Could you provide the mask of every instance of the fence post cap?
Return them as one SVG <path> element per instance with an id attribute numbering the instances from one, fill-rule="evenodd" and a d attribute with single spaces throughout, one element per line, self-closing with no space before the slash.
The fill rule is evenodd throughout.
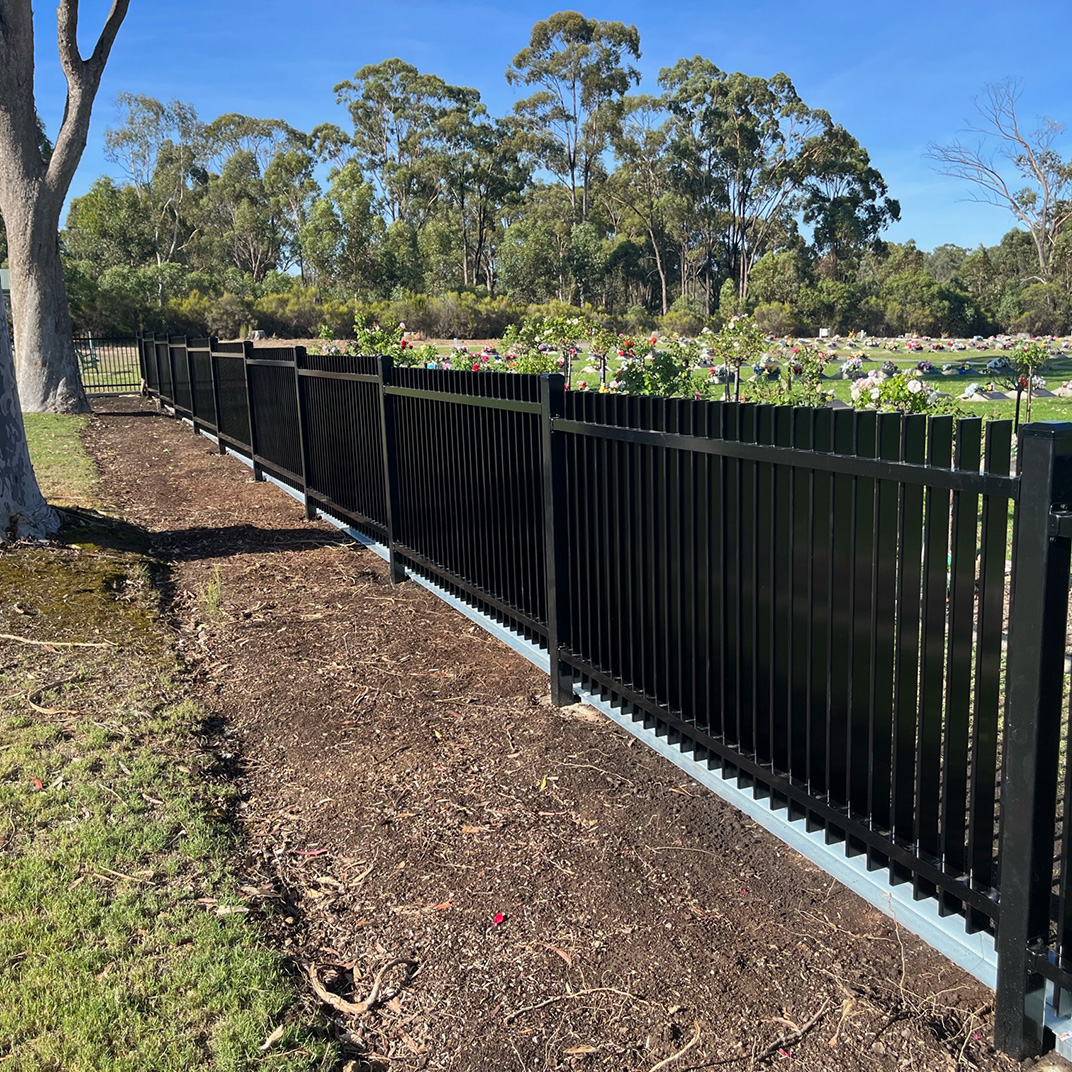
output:
<path id="1" fill-rule="evenodd" d="M 1039 421 L 1021 426 L 1019 434 L 1024 438 L 1040 438 L 1054 440 L 1072 440 L 1072 423 L 1061 421 Z"/>

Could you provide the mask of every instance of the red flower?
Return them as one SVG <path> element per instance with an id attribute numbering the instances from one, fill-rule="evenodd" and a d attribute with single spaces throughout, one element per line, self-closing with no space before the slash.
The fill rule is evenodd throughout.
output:
<path id="1" fill-rule="evenodd" d="M 498 926 L 502 924 L 505 920 L 505 916 L 502 912 L 495 914 L 493 921 L 494 925 Z"/>
<path id="2" fill-rule="evenodd" d="M 479 371 L 479 363 L 474 363 L 472 367 L 473 372 L 474 371 Z"/>

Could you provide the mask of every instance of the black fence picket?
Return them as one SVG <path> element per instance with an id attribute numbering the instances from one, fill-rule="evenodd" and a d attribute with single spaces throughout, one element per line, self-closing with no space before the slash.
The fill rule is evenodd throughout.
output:
<path id="1" fill-rule="evenodd" d="M 387 548 L 395 578 L 415 572 L 524 636 L 549 654 L 554 702 L 571 702 L 575 687 L 601 695 L 647 726 L 688 744 L 696 756 L 877 870 L 995 939 L 998 952 L 998 1044 L 1021 1057 L 1045 1045 L 1042 997 L 1048 979 L 1060 1007 L 1072 992 L 1072 767 L 1062 714 L 1072 511 L 1072 425 L 1025 427 L 1016 476 L 1011 476 L 1011 423 L 964 420 L 566 392 L 561 378 L 396 368 L 389 360 L 140 335 L 141 374 L 151 394 L 304 498 L 310 516 L 319 509 Z M 1006 676 L 1004 643 L 1010 518 L 1017 520 Z"/>
<path id="2" fill-rule="evenodd" d="M 376 358 L 339 355 L 301 354 L 297 361 L 305 438 L 307 461 L 307 491 L 310 501 L 363 534 L 382 543 L 387 543 L 387 518 L 381 428 L 379 374 Z"/>

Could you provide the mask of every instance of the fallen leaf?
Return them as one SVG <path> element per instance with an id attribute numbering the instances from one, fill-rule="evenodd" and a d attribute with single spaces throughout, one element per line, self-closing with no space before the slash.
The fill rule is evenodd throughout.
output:
<path id="1" fill-rule="evenodd" d="M 573 964 L 572 959 L 565 951 L 558 947 L 548 943 L 542 942 L 538 942 L 539 945 L 546 949 L 555 953 L 560 957 L 561 957 L 568 967 L 572 968 Z"/>
<path id="2" fill-rule="evenodd" d="M 33 777 L 33 784 L 35 791 L 39 791 L 43 789 L 43 783 L 41 779 L 37 777 Z"/>
<path id="3" fill-rule="evenodd" d="M 493 920 L 493 924 L 497 926 L 502 924 L 505 920 L 505 914 L 501 913 L 497 913 Z"/>
<path id="4" fill-rule="evenodd" d="M 597 1047 L 589 1045 L 582 1045 L 565 1049 L 563 1052 L 568 1055 L 587 1054 L 597 1052 Z"/>
<path id="5" fill-rule="evenodd" d="M 425 1053 L 425 1047 L 415 1042 L 405 1031 L 401 1031 L 400 1034 L 402 1040 L 409 1050 L 415 1055 L 419 1055 Z"/>

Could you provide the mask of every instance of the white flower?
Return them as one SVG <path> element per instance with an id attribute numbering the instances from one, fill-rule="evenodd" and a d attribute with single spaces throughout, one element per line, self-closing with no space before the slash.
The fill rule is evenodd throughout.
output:
<path id="1" fill-rule="evenodd" d="M 873 387 L 870 391 L 870 396 L 872 400 L 878 400 L 881 395 L 881 390 L 877 387 Z"/>
<path id="2" fill-rule="evenodd" d="M 921 381 L 917 379 L 908 380 L 907 387 L 908 393 L 917 394 L 923 390 L 923 385 Z"/>

